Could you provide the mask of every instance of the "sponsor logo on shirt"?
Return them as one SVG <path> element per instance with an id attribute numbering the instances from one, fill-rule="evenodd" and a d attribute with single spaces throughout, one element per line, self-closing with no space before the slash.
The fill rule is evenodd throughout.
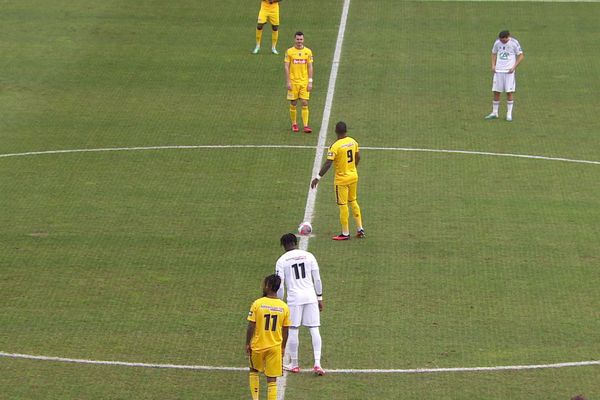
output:
<path id="1" fill-rule="evenodd" d="M 307 60 L 305 59 L 293 59 L 293 64 L 306 64 L 307 62 Z"/>
<path id="2" fill-rule="evenodd" d="M 261 308 L 264 309 L 268 309 L 269 311 L 276 312 L 283 312 L 283 308 L 281 307 L 265 305 L 262 305 Z"/>

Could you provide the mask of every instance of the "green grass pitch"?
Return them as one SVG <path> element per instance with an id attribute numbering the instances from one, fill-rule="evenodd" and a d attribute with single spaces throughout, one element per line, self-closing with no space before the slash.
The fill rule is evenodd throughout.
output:
<path id="1" fill-rule="evenodd" d="M 343 1 L 285 0 L 281 5 L 280 52 L 293 45 L 293 33 L 301 29 L 315 56 L 315 86 L 311 101 L 312 135 L 290 133 L 282 55 L 251 55 L 259 1 L 149 0 L 66 1 L 9 0 L 1 2 L 0 154 L 0 352 L 141 363 L 245 367 L 244 340 L 247 311 L 280 253 L 279 236 L 295 229 L 303 217 Z M 320 261 L 325 289 L 325 309 L 322 315 L 324 369 L 398 369 L 486 367 L 600 360 L 600 276 L 598 272 L 600 227 L 600 164 L 478 154 L 405 151 L 399 149 L 457 150 L 600 161 L 597 111 L 599 106 L 598 2 L 408 2 L 393 0 L 351 0 L 330 124 L 343 119 L 363 148 L 359 192 L 368 239 L 337 243 L 328 238 L 339 230 L 330 173 L 319 186 L 310 249 Z M 287 378 L 285 399 L 567 399 L 582 393 L 589 399 L 600 398 L 599 365 L 552 369 L 404 374 L 329 374 L 322 378 L 302 373 Z M 244 371 L 180 370 L 54 362 L 0 357 L 0 397 L 10 399 L 241 399 L 250 398 Z M 510 29 L 523 45 L 526 57 L 519 70 L 513 123 L 482 120 L 491 108 L 490 48 L 499 30 Z M 25 152 L 196 145 L 205 147 L 15 155 Z M 301 332 L 301 367 L 311 368 L 310 336 Z M 263 48 L 269 48 L 270 27 L 263 34 Z"/>

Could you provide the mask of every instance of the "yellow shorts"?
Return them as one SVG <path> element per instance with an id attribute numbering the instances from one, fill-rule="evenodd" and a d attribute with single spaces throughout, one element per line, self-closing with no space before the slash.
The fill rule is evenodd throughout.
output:
<path id="1" fill-rule="evenodd" d="M 282 350 L 281 346 L 274 346 L 261 351 L 254 351 L 253 349 L 250 359 L 250 367 L 258 371 L 263 372 L 268 377 L 278 377 L 283 375 L 282 354 Z"/>
<path id="2" fill-rule="evenodd" d="M 357 188 L 358 182 L 356 182 L 346 185 L 334 185 L 335 193 L 336 197 L 336 201 L 338 205 L 344 205 L 349 202 L 356 201 L 357 197 Z"/>
<path id="3" fill-rule="evenodd" d="M 309 100 L 310 96 L 310 93 L 307 88 L 308 84 L 309 83 L 298 84 L 292 83 L 292 89 L 287 91 L 287 100 L 295 100 L 300 99 Z"/>
<path id="4" fill-rule="evenodd" d="M 279 19 L 279 11 L 278 7 L 274 7 L 271 9 L 266 9 L 263 7 L 261 7 L 258 17 L 258 24 L 264 24 L 268 22 L 273 26 L 278 26 L 280 22 Z"/>

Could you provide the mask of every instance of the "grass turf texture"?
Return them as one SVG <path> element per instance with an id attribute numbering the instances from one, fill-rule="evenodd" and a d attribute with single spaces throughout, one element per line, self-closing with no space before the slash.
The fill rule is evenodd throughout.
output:
<path id="1" fill-rule="evenodd" d="M 161 363 L 244 366 L 243 343 L 246 311 L 280 252 L 277 241 L 284 231 L 293 231 L 302 217 L 314 151 L 309 149 L 221 149 L 75 154 L 0 159 L 3 206 L 0 212 L 1 351 L 96 359 Z M 321 261 L 326 292 L 326 309 L 323 315 L 324 364 L 326 368 L 427 368 L 549 363 L 598 359 L 598 197 L 598 166 L 480 156 L 363 150 L 360 197 L 369 239 L 332 244 L 338 226 L 330 176 L 321 183 L 310 248 Z M 24 1 L 3 3 L 4 48 L 8 49 L 0 94 L 2 154 L 36 150 L 133 146 L 215 144 L 316 144 L 314 135 L 290 135 L 281 59 L 266 52 L 251 57 L 257 5 L 234 2 L 120 2 L 88 3 Z M 353 0 L 332 117 L 346 120 L 362 146 L 444 148 L 545 155 L 597 160 L 598 141 L 594 126 L 597 53 L 593 47 L 599 4 L 514 3 L 508 20 L 502 3 L 373 2 Z M 557 399 L 580 393 L 597 397 L 598 366 L 558 370 L 430 375 L 293 376 L 289 380 L 285 399 L 315 399 L 463 397 Z M 8 398 L 242 398 L 248 394 L 245 373 L 171 371 L 71 365 L 1 358 L 1 384 Z M 342 2 L 283 2 L 279 50 L 291 45 L 294 30 L 303 30 L 316 58 L 316 86 L 311 105 L 312 125 L 318 130 Z M 522 43 L 527 58 L 519 70 L 514 123 L 482 121 L 491 106 L 489 52 L 497 31 L 508 27 Z M 310 338 L 302 332 L 302 367 L 310 367 Z M 266 29 L 262 45 L 267 50 L 271 32 Z"/>

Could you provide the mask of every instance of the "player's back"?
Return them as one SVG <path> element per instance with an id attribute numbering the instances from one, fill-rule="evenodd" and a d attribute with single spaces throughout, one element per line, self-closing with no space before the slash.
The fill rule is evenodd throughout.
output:
<path id="1" fill-rule="evenodd" d="M 310 253 L 303 250 L 295 249 L 285 253 L 277 260 L 276 267 L 276 273 L 283 279 L 287 294 L 287 303 L 291 305 L 298 305 L 318 302 L 313 282 L 313 271 L 318 271 L 319 267 L 315 257 Z"/>
<path id="2" fill-rule="evenodd" d="M 337 140 L 330 148 L 327 155 L 327 159 L 334 161 L 335 171 L 335 184 L 349 184 L 354 182 L 358 179 L 358 175 L 356 167 L 356 155 L 359 151 L 359 147 L 357 142 L 352 138 L 348 136 Z"/>
<path id="3" fill-rule="evenodd" d="M 282 344 L 282 326 L 289 326 L 289 308 L 283 301 L 277 298 L 261 297 L 252 304 L 248 320 L 252 321 L 256 323 L 255 333 L 251 343 L 253 350 L 257 351 Z"/>

